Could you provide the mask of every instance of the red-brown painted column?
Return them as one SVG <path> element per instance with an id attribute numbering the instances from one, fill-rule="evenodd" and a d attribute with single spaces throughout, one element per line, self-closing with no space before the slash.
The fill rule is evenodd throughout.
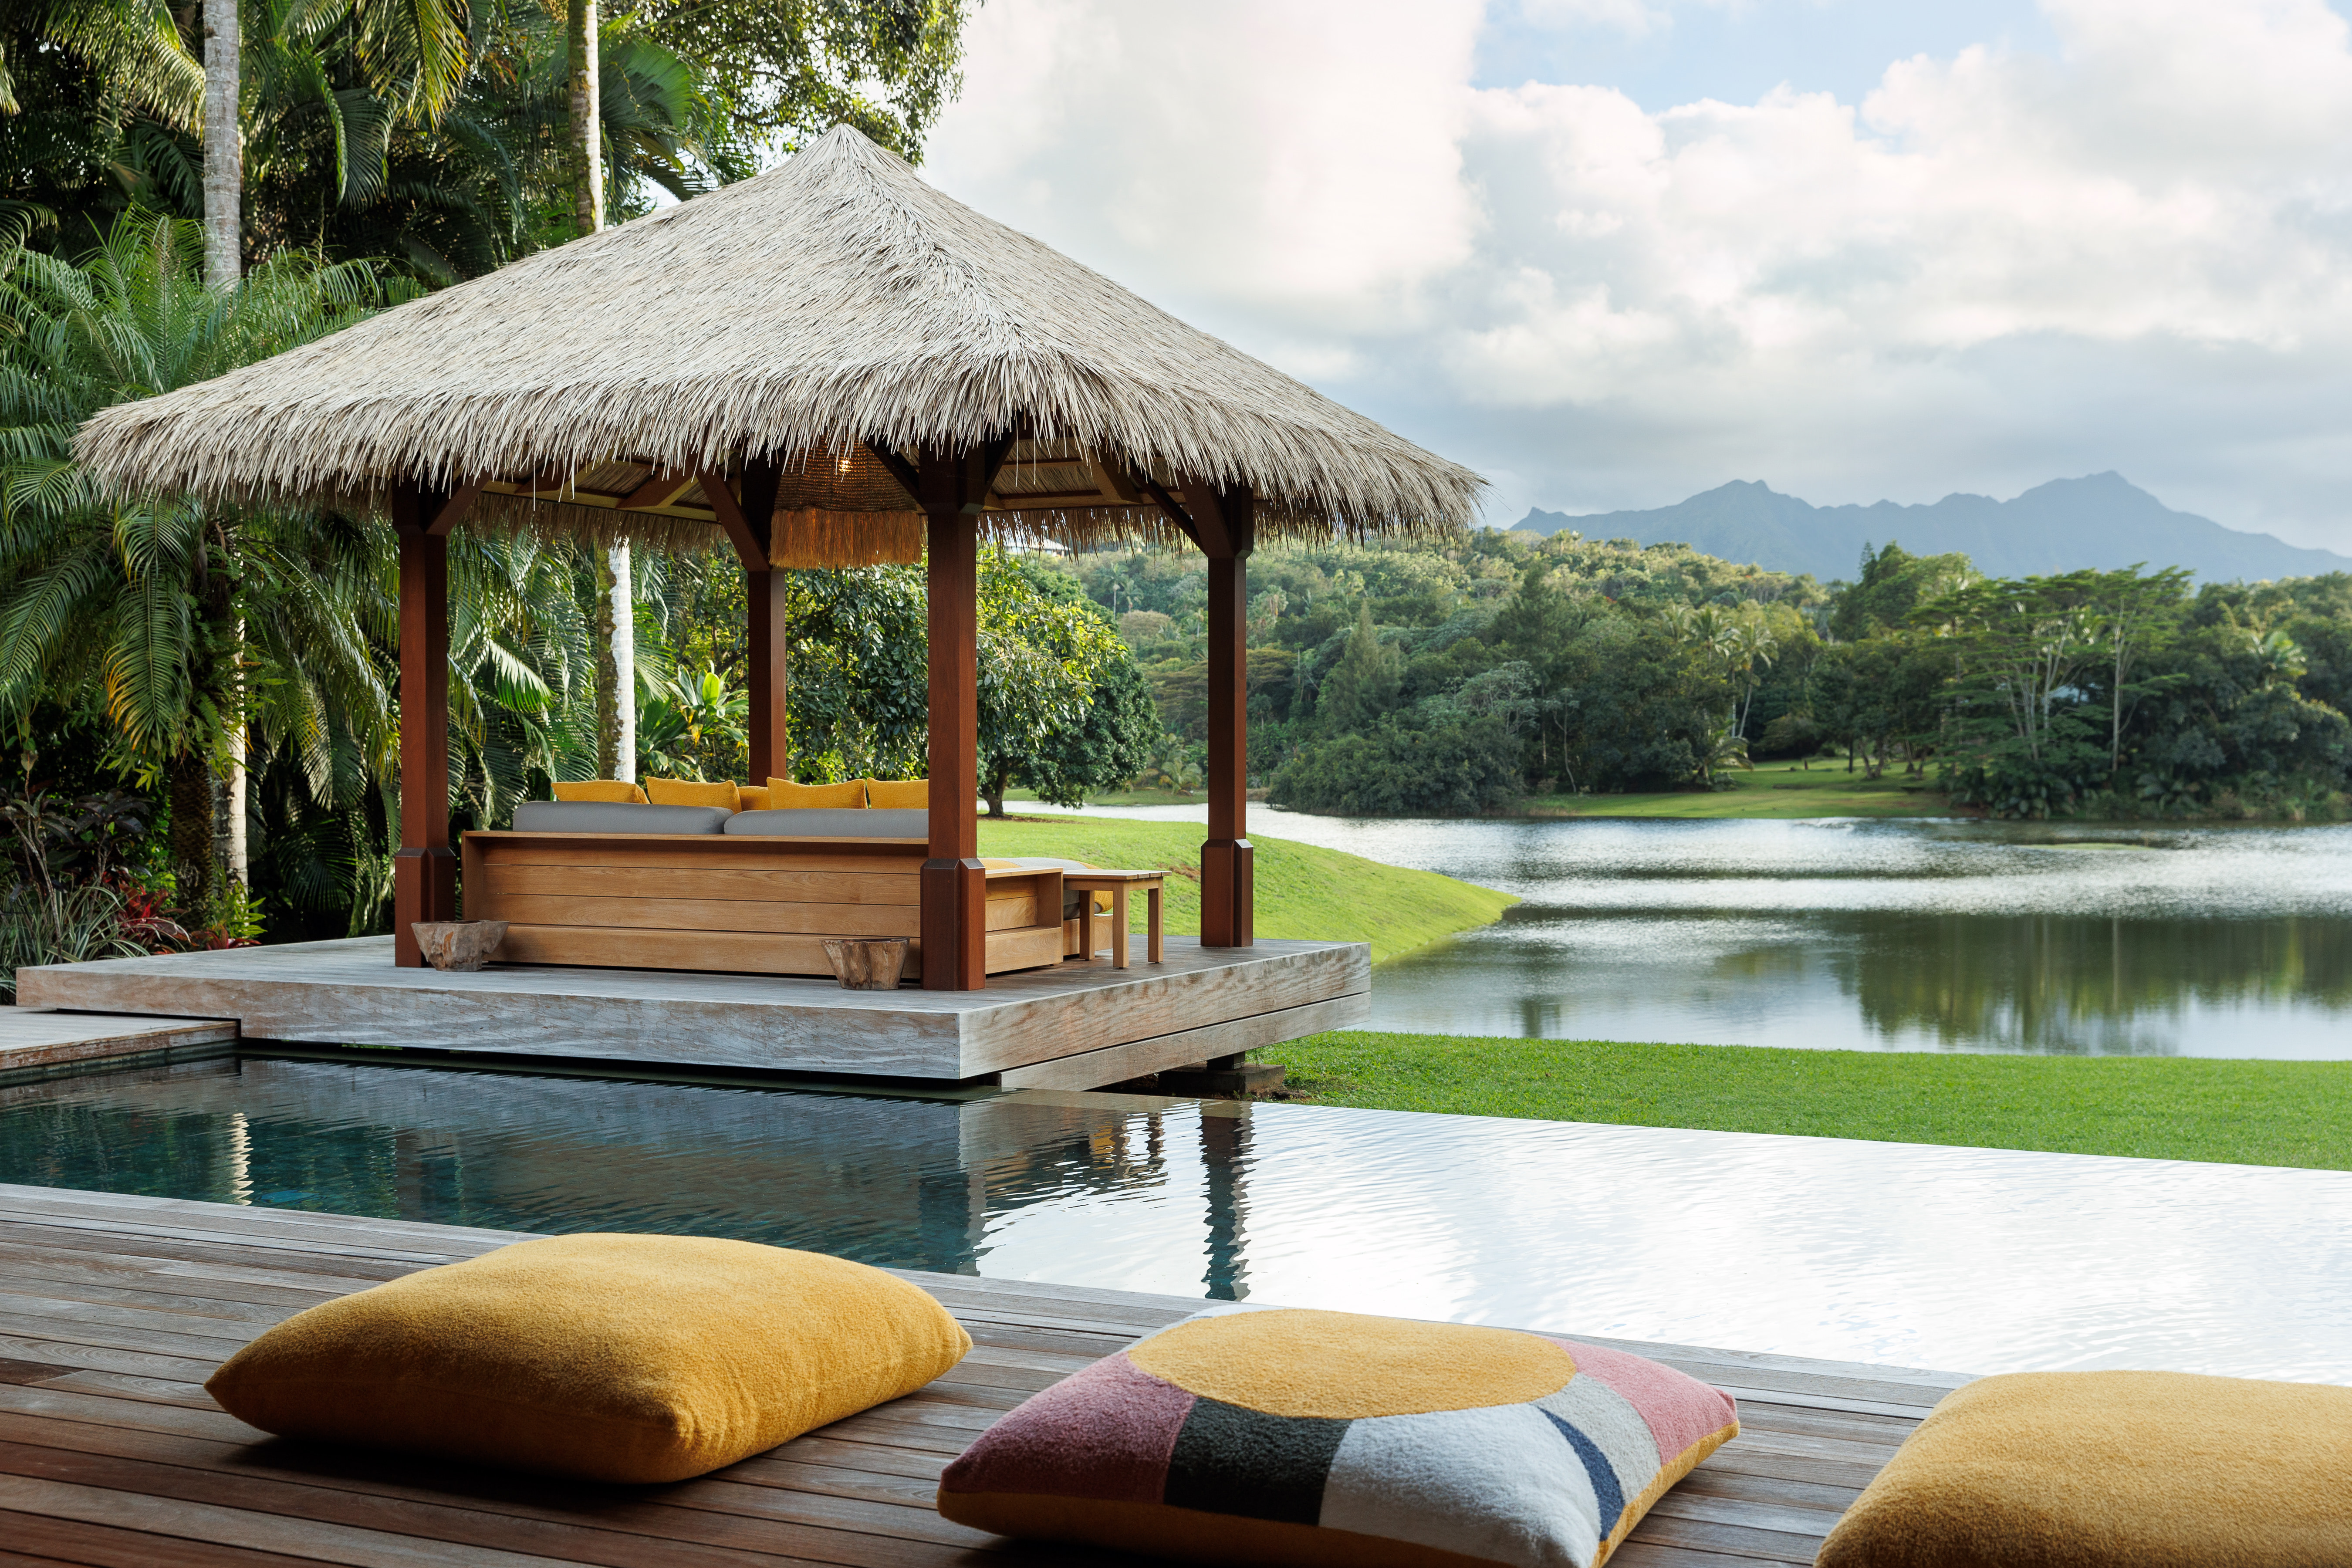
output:
<path id="1" fill-rule="evenodd" d="M 787 721 L 788 655 L 787 572 L 774 568 L 770 559 L 772 521 L 781 477 L 780 468 L 769 459 L 748 461 L 743 470 L 740 514 L 748 549 L 743 549 L 747 623 L 747 725 L 750 757 L 744 782 L 758 786 L 770 777 L 790 778 Z"/>
<path id="2" fill-rule="evenodd" d="M 1213 489 L 1201 481 L 1187 481 L 1182 504 L 1193 521 L 1195 537 L 1207 557 L 1207 607 L 1208 720 L 1207 759 L 1208 834 L 1202 851 L 1201 942 L 1205 947 L 1242 948 L 1254 945 L 1253 851 L 1246 836 L 1246 560 L 1254 546 L 1254 500 L 1248 488 Z"/>
<path id="3" fill-rule="evenodd" d="M 399 588 L 401 847 L 394 857 L 394 956 L 397 966 L 421 967 L 424 961 L 413 930 L 415 922 L 455 920 L 457 865 L 449 842 L 447 738 L 448 615 L 446 537 L 435 524 L 444 522 L 450 498 L 446 491 L 403 484 L 391 496 L 398 544 Z"/>
<path id="4" fill-rule="evenodd" d="M 919 498 L 928 519 L 929 740 L 929 855 L 921 872 L 922 984 L 928 990 L 978 990 L 985 986 L 985 873 L 977 852 L 977 584 L 978 500 L 971 501 L 972 454 L 925 452 L 919 467 Z"/>

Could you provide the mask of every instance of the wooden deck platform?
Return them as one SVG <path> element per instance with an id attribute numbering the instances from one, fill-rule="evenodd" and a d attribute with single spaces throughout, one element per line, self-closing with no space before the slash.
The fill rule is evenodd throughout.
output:
<path id="1" fill-rule="evenodd" d="M 826 1427 L 709 1478 L 645 1489 L 587 1486 L 270 1440 L 218 1410 L 199 1386 L 218 1362 L 270 1324 L 314 1302 L 520 1238 L 499 1232 L 100 1194 L 0 1185 L 0 1564 L 70 1563 L 124 1568 L 479 1565 L 595 1564 L 614 1568 L 821 1563 L 854 1568 L 978 1568 L 1136 1563 L 1117 1554 L 1024 1546 L 941 1521 L 930 1505 L 938 1472 L 980 1432 L 1028 1394 L 1198 1307 L 1180 1299 L 944 1275 L 907 1275 L 940 1297 L 972 1331 L 976 1349 L 962 1364 L 917 1394 Z M 1663 1499 L 1612 1562 L 1627 1568 L 1731 1568 L 1811 1563 L 1822 1536 L 1957 1375 L 1677 1347 L 1625 1344 L 1722 1386 L 1739 1399 L 1743 1433 Z"/>
<path id="2" fill-rule="evenodd" d="M 1194 938 L 1167 938 L 1165 963 L 1116 970 L 1105 960 L 994 976 L 982 992 L 846 992 L 829 980 L 637 969 L 499 965 L 472 974 L 394 967 L 389 936 L 25 968 L 17 978 L 22 1006 L 235 1020 L 245 1038 L 341 1045 L 384 1045 L 677 1066 L 962 1081 L 992 1079 L 1006 1088 L 1088 1089 L 1368 1019 L 1370 951 L 1362 943 L 1264 940 L 1249 949 L 1203 949 Z"/>

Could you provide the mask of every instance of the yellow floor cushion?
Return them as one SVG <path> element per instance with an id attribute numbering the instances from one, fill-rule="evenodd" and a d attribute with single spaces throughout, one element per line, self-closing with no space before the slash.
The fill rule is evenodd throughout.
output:
<path id="1" fill-rule="evenodd" d="M 649 777 L 643 782 L 651 804 L 694 805 L 723 808 L 732 813 L 742 809 L 739 796 L 739 786 L 730 781 L 710 783 Z"/>
<path id="2" fill-rule="evenodd" d="M 231 1357 L 205 1386 L 230 1415 L 278 1436 L 368 1445 L 604 1482 L 666 1482 L 706 1473 L 922 1386 L 960 1361 L 971 1344 L 961 1326 L 928 1293 L 879 1269 L 830 1257 L 724 1239 L 594 1233 L 523 1242 L 465 1262 L 429 1269 L 299 1312 Z"/>
<path id="3" fill-rule="evenodd" d="M 2352 1562 L 2352 1388 L 2155 1372 L 2116 1371 L 2013 1374 L 1984 1378 L 1949 1394 L 1907 1439 L 1832 1531 L 1816 1559 L 1821 1568 L 2328 1568 Z"/>
<path id="4" fill-rule="evenodd" d="M 866 802 L 864 782 L 854 780 L 834 784 L 805 785 L 772 776 L 767 781 L 770 809 L 824 809 L 865 808 Z"/>
<path id="5" fill-rule="evenodd" d="M 563 802 L 647 804 L 647 795 L 634 782 L 599 779 L 595 780 L 554 782 L 551 786 L 554 799 Z"/>
<path id="6" fill-rule="evenodd" d="M 737 788 L 739 806 L 741 811 L 765 810 L 770 808 L 770 791 L 764 786 L 759 786 L 738 784 Z"/>
<path id="7" fill-rule="evenodd" d="M 929 809 L 928 780 L 889 781 L 866 779 L 859 781 L 865 788 L 869 807 L 879 809 Z"/>

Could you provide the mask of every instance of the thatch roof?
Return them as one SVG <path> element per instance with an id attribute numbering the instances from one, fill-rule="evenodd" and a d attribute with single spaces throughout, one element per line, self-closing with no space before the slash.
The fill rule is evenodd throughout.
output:
<path id="1" fill-rule="evenodd" d="M 843 126 L 772 171 L 389 310 L 323 341 L 169 395 L 109 408 L 82 428 L 75 451 L 103 480 L 126 490 L 194 492 L 229 499 L 373 504 L 392 481 L 482 485 L 477 517 L 688 544 L 708 542 L 713 514 L 694 479 L 698 471 L 732 475 L 746 454 L 786 464 L 778 510 L 837 531 L 862 515 L 908 525 L 914 502 L 894 473 L 917 450 L 1021 436 L 988 499 L 994 531 L 1087 539 L 1163 534 L 1148 482 L 1246 483 L 1260 498 L 1260 532 L 1311 536 L 1452 531 L 1468 523 L 1482 480 L 1157 308 L 1047 247 L 939 194 L 894 155 Z"/>

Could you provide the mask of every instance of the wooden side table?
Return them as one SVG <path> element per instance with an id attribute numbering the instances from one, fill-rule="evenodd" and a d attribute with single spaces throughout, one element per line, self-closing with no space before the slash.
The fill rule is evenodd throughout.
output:
<path id="1" fill-rule="evenodd" d="M 1152 963 L 1163 963 L 1163 923 L 1164 872 L 1154 870 L 1097 870 L 1065 872 L 1065 889 L 1089 893 L 1105 889 L 1111 894 L 1112 953 L 1114 968 L 1129 968 L 1129 894 L 1139 889 L 1147 894 L 1148 960 Z M 1093 963 L 1097 951 L 1094 934 L 1095 912 L 1091 897 L 1083 901 L 1081 912 L 1082 942 L 1086 962 Z"/>

